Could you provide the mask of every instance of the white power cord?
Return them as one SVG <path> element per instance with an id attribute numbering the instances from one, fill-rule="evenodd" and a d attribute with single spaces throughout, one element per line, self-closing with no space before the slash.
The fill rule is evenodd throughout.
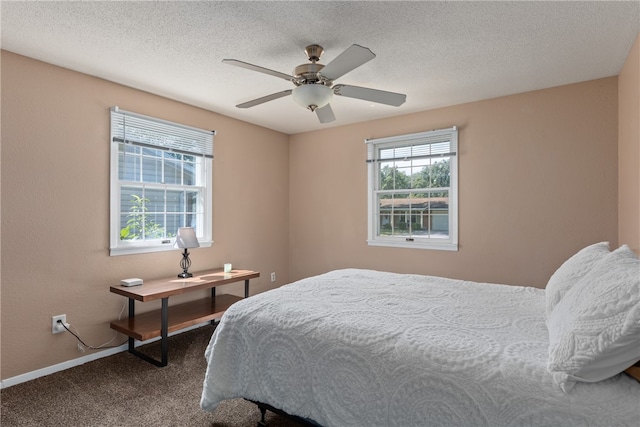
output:
<path id="1" fill-rule="evenodd" d="M 84 353 L 87 349 L 96 350 L 109 347 L 118 347 L 123 344 L 113 345 L 115 346 L 108 346 L 118 337 L 118 332 L 116 331 L 113 337 L 108 341 L 98 346 L 92 346 L 85 343 L 81 338 L 77 329 L 70 324 L 59 321 L 58 322 L 63 328 L 76 337 L 78 341 L 77 346 L 78 351 Z M 121 318 L 127 303 L 125 302 L 119 314 L 118 319 L 119 321 Z M 70 329 L 72 326 L 75 332 Z"/>

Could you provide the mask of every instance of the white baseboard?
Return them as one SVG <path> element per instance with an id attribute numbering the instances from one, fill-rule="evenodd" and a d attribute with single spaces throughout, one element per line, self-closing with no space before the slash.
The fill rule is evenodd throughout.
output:
<path id="1" fill-rule="evenodd" d="M 120 346 L 100 351 L 67 361 L 9 378 L 0 381 L 0 389 L 6 388 L 58 372 L 102 358 L 110 356 L 128 350 L 128 343 Z M 211 323 L 207 322 L 188 327 L 169 334 L 170 336 L 205 326 Z M 160 340 L 160 336 L 143 342 L 136 342 L 135 347 L 151 343 Z"/>

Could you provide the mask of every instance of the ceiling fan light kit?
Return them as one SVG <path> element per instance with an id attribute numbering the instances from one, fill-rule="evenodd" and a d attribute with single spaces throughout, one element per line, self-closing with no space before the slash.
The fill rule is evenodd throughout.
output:
<path id="1" fill-rule="evenodd" d="M 328 123 L 336 119 L 329 103 L 334 95 L 343 96 L 398 107 L 406 101 L 406 95 L 397 93 L 341 84 L 332 87 L 334 81 L 340 77 L 374 58 L 375 54 L 365 47 L 355 44 L 351 46 L 325 66 L 317 62 L 324 51 L 321 45 L 313 44 L 305 47 L 305 52 L 310 62 L 296 67 L 292 76 L 276 71 L 234 59 L 223 59 L 224 63 L 259 72 L 283 79 L 293 83 L 295 88 L 265 96 L 237 105 L 238 108 L 249 108 L 291 94 L 295 102 L 303 107 L 315 112 L 321 123 Z"/>
<path id="2" fill-rule="evenodd" d="M 317 108 L 323 107 L 331 101 L 333 92 L 328 86 L 321 84 L 304 84 L 293 89 L 292 94 L 293 100 L 298 104 L 312 111 L 313 112 Z"/>

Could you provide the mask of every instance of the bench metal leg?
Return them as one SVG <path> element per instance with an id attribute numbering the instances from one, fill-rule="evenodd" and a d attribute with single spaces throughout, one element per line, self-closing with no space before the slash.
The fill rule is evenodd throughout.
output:
<path id="1" fill-rule="evenodd" d="M 135 349 L 135 340 L 129 336 L 128 343 L 128 352 L 158 367 L 165 367 L 168 363 L 168 297 L 166 298 L 162 298 L 161 319 L 161 359 L 159 360 L 153 358 Z M 129 298 L 129 318 L 135 318 L 135 300 Z"/>

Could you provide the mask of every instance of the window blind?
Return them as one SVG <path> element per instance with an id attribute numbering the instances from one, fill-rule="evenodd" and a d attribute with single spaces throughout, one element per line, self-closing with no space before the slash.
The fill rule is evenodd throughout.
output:
<path id="1" fill-rule="evenodd" d="M 455 127 L 450 128 L 384 138 L 372 139 L 364 140 L 367 144 L 367 163 L 383 161 L 400 161 L 410 159 L 422 159 L 455 156 L 456 154 L 455 149 L 452 145 L 452 136 L 458 129 Z M 384 147 L 389 144 L 389 148 Z"/>
<path id="2" fill-rule="evenodd" d="M 113 143 L 123 143 L 179 153 L 213 158 L 213 139 L 216 132 L 201 129 L 121 110 L 117 106 L 111 108 L 111 125 L 112 133 L 111 138 Z"/>

